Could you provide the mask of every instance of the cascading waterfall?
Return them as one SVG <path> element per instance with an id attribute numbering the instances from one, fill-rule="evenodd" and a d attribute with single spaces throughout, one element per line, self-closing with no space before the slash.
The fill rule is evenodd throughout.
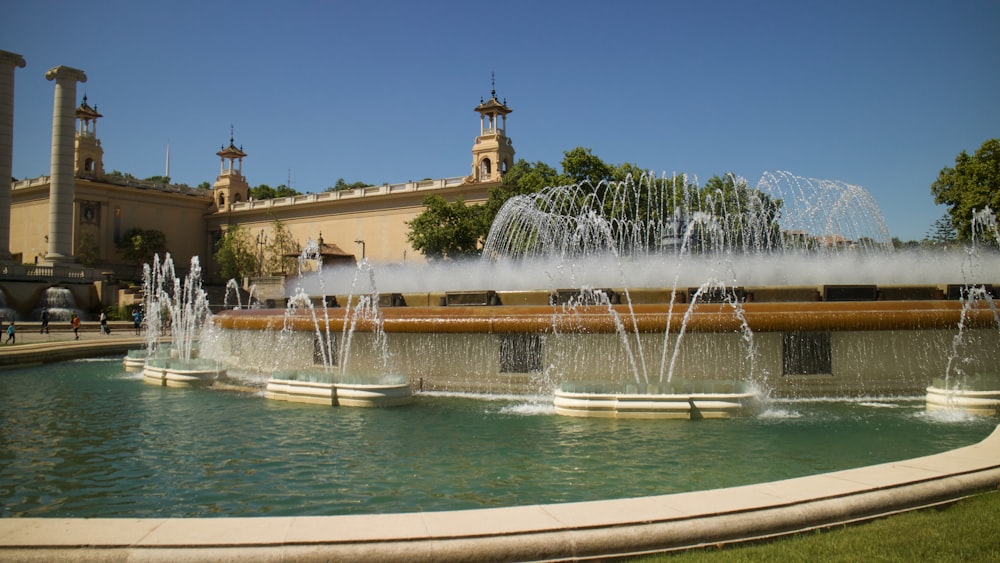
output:
<path id="1" fill-rule="evenodd" d="M 0 290 L 0 319 L 5 323 L 19 320 L 16 310 L 8 307 L 5 294 L 1 288 Z"/>
<path id="2" fill-rule="evenodd" d="M 31 313 L 30 318 L 34 320 L 40 320 L 42 308 L 47 309 L 51 321 L 69 321 L 74 314 L 83 319 L 86 317 L 83 311 L 76 306 L 75 298 L 69 289 L 61 287 L 50 287 L 44 290 L 37 306 Z"/>

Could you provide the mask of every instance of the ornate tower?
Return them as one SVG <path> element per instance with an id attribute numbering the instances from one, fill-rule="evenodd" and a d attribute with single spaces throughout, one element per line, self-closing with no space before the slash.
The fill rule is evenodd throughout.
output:
<path id="1" fill-rule="evenodd" d="M 221 159 L 221 171 L 213 186 L 214 197 L 217 211 L 222 212 L 228 210 L 230 204 L 248 200 L 249 186 L 246 179 L 241 172 L 243 158 L 248 155 L 242 151 L 242 147 L 238 148 L 234 145 L 233 136 L 231 131 L 230 145 L 221 149 L 217 154 Z"/>
<path id="2" fill-rule="evenodd" d="M 480 103 L 474 110 L 481 115 L 480 134 L 476 138 L 472 151 L 473 155 L 472 174 L 468 179 L 469 183 L 488 182 L 498 182 L 502 177 L 514 164 L 514 150 L 511 139 L 506 136 L 506 116 L 513 111 L 503 103 L 497 100 L 495 89 L 495 83 L 491 80 L 491 97 L 488 101 Z"/>
<path id="3" fill-rule="evenodd" d="M 84 95 L 83 100 L 75 113 L 77 124 L 75 139 L 75 176 L 83 178 L 100 179 L 104 176 L 103 159 L 103 149 L 99 140 L 96 135 L 96 121 L 103 116 L 97 111 L 96 106 L 92 108 L 87 102 L 87 96 Z"/>

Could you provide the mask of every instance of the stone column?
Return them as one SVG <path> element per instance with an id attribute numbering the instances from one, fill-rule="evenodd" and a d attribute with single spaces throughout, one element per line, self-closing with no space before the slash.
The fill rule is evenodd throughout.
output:
<path id="1" fill-rule="evenodd" d="M 14 67 L 24 68 L 26 64 L 22 56 L 11 52 L 0 50 L 0 226 L 0 258 L 0 262 L 9 262 L 12 258 L 10 251 L 11 181 L 12 174 L 14 99 Z"/>
<path id="2" fill-rule="evenodd" d="M 48 251 L 44 259 L 51 264 L 70 263 L 73 259 L 72 221 L 74 197 L 74 159 L 76 86 L 76 82 L 86 82 L 86 76 L 83 71 L 64 66 L 58 66 L 47 71 L 46 78 L 55 82 L 51 153 L 49 232 Z"/>

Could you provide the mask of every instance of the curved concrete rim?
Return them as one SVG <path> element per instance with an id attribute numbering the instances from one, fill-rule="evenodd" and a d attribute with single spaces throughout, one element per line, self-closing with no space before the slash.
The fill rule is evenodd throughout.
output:
<path id="1" fill-rule="evenodd" d="M 358 561 L 557 561 L 635 555 L 752 541 L 885 516 L 946 503 L 999 488 L 1000 482 L 1000 426 L 981 442 L 934 455 L 835 472 L 754 485 L 668 495 L 598 501 L 439 512 L 363 515 L 286 517 L 104 519 L 30 518 L 0 518 L 0 559 L 7 561 L 40 561 L 44 560 L 215 561 L 258 560 L 305 561 L 345 560 Z"/>

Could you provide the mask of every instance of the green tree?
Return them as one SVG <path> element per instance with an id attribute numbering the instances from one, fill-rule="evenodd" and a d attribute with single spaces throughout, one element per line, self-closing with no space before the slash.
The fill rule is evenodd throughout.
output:
<path id="1" fill-rule="evenodd" d="M 587 182 L 596 187 L 600 182 L 612 179 L 614 169 L 592 153 L 592 148 L 577 147 L 565 152 L 562 162 L 563 174 L 569 179 L 567 183 L 576 183 Z"/>
<path id="2" fill-rule="evenodd" d="M 279 220 L 275 220 L 273 224 L 264 267 L 265 273 L 272 275 L 280 273 L 296 272 L 297 258 L 292 256 L 301 252 L 300 246 L 293 238 L 288 228 Z"/>
<path id="3" fill-rule="evenodd" d="M 937 246 L 950 246 L 956 243 L 958 238 L 957 231 L 952 223 L 952 219 L 947 212 L 933 223 L 926 235 L 925 240 L 932 245 Z"/>
<path id="4" fill-rule="evenodd" d="M 947 204 L 952 226 L 956 229 L 958 241 L 971 241 L 973 211 L 982 211 L 987 206 L 995 212 L 1000 210 L 1000 139 L 989 139 L 970 157 L 964 150 L 956 157 L 954 168 L 943 168 L 930 188 L 936 204 Z"/>
<path id="5" fill-rule="evenodd" d="M 223 280 L 235 279 L 240 280 L 257 272 L 258 266 L 258 260 L 254 245 L 254 241 L 246 229 L 236 225 L 230 225 L 225 230 L 222 237 L 217 243 L 214 258 L 219 267 L 219 274 Z"/>
<path id="6" fill-rule="evenodd" d="M 252 199 L 257 200 L 270 199 L 300 195 L 301 193 L 283 184 L 273 188 L 266 184 L 261 184 L 249 190 L 249 195 Z"/>
<path id="7" fill-rule="evenodd" d="M 349 184 L 345 182 L 343 178 L 338 178 L 334 186 L 328 187 L 325 191 L 329 192 L 352 189 L 361 188 L 371 185 L 364 182 L 358 181 Z"/>
<path id="8" fill-rule="evenodd" d="M 892 237 L 891 241 L 893 246 L 895 250 L 905 250 L 916 249 L 921 247 L 921 242 L 913 240 L 904 241 L 897 237 Z"/>
<path id="9" fill-rule="evenodd" d="M 408 223 L 410 229 L 407 238 L 412 246 L 430 260 L 451 260 L 479 255 L 480 245 L 487 228 L 484 218 L 483 207 L 478 205 L 469 206 L 460 198 L 451 204 L 440 196 L 432 195 L 424 198 L 422 203 L 427 209 Z"/>
<path id="10" fill-rule="evenodd" d="M 146 230 L 138 228 L 133 228 L 126 231 L 117 243 L 117 247 L 122 253 L 122 257 L 128 264 L 138 265 L 151 262 L 155 255 L 166 255 L 166 238 L 164 232 L 157 230 Z"/>
<path id="11" fill-rule="evenodd" d="M 563 179 L 557 170 L 542 162 L 537 162 L 533 164 L 521 159 L 516 162 L 503 176 L 501 185 L 491 190 L 484 211 L 485 215 L 484 220 L 487 230 L 500 209 L 507 200 L 517 195 L 525 195 L 538 192 L 547 187 L 561 184 Z"/>
<path id="12" fill-rule="evenodd" d="M 82 265 L 89 268 L 94 268 L 100 264 L 99 248 L 95 237 L 89 233 L 85 233 L 80 236 L 75 254 L 76 261 Z"/>
<path id="13" fill-rule="evenodd" d="M 170 184 L 170 177 L 168 176 L 156 175 L 158 176 L 152 176 L 147 178 L 142 181 L 164 184 Z"/>
<path id="14" fill-rule="evenodd" d="M 781 235 L 777 221 L 782 205 L 782 201 L 772 199 L 769 195 L 749 187 L 745 180 L 731 173 L 723 176 L 712 176 L 699 191 L 701 209 L 710 213 L 721 229 L 711 236 L 704 232 L 700 237 L 701 242 L 713 247 L 719 244 L 732 249 L 741 249 L 745 251 L 758 251 L 776 248 L 781 242 Z"/>

